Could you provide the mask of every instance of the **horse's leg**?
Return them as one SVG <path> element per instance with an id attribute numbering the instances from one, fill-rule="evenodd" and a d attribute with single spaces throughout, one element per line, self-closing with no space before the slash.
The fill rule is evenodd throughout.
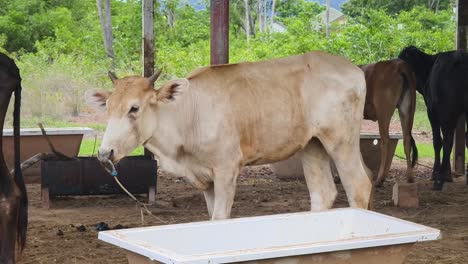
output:
<path id="1" fill-rule="evenodd" d="M 440 124 L 437 118 L 428 110 L 428 112 L 427 110 L 429 120 L 431 125 L 433 137 L 433 145 L 435 158 L 434 159 L 433 171 L 432 175 L 431 180 L 435 180 L 437 174 L 438 176 L 440 169 L 440 153 L 442 146 L 442 140 L 440 132 Z"/>
<path id="2" fill-rule="evenodd" d="M 412 102 L 410 95 L 410 91 L 406 91 L 402 99 L 402 100 L 398 106 L 399 114 L 403 135 L 403 142 L 406 159 L 407 166 L 406 177 L 408 182 L 412 183 L 414 180 L 412 169 L 413 169 L 411 155 L 411 133 L 413 125 L 414 113 L 414 106 L 415 102 Z"/>

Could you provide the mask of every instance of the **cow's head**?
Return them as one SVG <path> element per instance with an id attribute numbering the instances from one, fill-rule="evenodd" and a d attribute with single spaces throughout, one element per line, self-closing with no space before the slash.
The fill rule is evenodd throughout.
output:
<path id="1" fill-rule="evenodd" d="M 417 90 L 423 95 L 424 86 L 430 73 L 432 67 L 434 62 L 432 56 L 427 54 L 418 48 L 414 46 L 408 46 L 401 51 L 398 58 L 408 63 L 416 75 L 417 79 Z"/>
<path id="2" fill-rule="evenodd" d="M 414 46 L 408 46 L 401 51 L 398 57 L 398 58 L 403 60 L 409 64 L 412 65 L 416 65 L 424 61 L 424 57 L 428 55 L 422 51 L 418 48 Z"/>
<path id="3" fill-rule="evenodd" d="M 153 136 L 154 126 L 155 114 L 159 106 L 170 102 L 174 99 L 179 90 L 179 86 L 186 84 L 187 79 L 178 79 L 165 84 L 158 90 L 154 89 L 154 84 L 159 76 L 161 71 L 155 72 L 155 74 L 148 78 L 137 76 L 130 76 L 118 79 L 113 73 L 109 72 L 109 76 L 112 81 L 114 89 L 114 92 L 100 91 L 87 92 L 86 96 L 87 102 L 96 108 L 107 111 L 109 119 L 98 154 L 98 159 L 102 162 L 110 161 L 115 162 L 128 155 L 137 147 L 144 144 Z"/>

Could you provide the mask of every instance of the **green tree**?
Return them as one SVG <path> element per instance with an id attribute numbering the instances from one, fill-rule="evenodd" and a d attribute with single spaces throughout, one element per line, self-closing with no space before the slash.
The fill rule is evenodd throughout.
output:
<path id="1" fill-rule="evenodd" d="M 434 11 L 449 9 L 454 2 L 454 0 L 350 0 L 342 5 L 342 9 L 345 14 L 352 17 L 358 16 L 365 15 L 369 9 L 380 9 L 384 10 L 390 14 L 396 14 L 402 11 L 408 11 L 417 6 L 425 6 L 430 9 Z"/>

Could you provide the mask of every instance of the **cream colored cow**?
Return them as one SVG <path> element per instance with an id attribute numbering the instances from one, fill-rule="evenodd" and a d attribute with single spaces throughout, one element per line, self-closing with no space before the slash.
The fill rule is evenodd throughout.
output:
<path id="1" fill-rule="evenodd" d="M 96 105 L 107 108 L 109 120 L 99 151 L 100 162 L 117 162 L 141 144 L 153 152 L 164 170 L 175 175 L 184 176 L 197 188 L 203 191 L 211 219 L 229 219 L 235 194 L 237 177 L 241 166 L 271 163 L 288 158 L 299 151 L 302 161 L 310 195 L 312 211 L 328 209 L 333 205 L 337 192 L 329 166 L 330 158 L 335 162 L 351 207 L 367 208 L 370 200 L 371 182 L 365 171 L 359 147 L 359 136 L 366 90 L 363 71 L 344 58 L 321 52 L 312 52 L 306 54 L 259 62 L 206 67 L 193 71 L 188 77 L 169 81 L 157 90 L 152 87 L 160 72 L 149 78 L 131 76 L 119 79 L 110 74 L 115 89 L 113 93 L 95 92 L 88 94 L 88 99 Z"/>

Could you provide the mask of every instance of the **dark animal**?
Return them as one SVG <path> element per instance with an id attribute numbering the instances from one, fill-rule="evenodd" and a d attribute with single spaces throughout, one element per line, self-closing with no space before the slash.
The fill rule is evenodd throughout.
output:
<path id="1" fill-rule="evenodd" d="M 396 108 L 398 108 L 403 135 L 404 148 L 407 159 L 407 168 L 406 175 L 408 183 L 414 181 L 412 170 L 417 160 L 418 153 L 415 142 L 411 134 L 416 103 L 416 78 L 410 66 L 402 60 L 397 59 L 360 66 L 365 75 L 367 89 L 364 113 L 364 119 L 378 121 L 379 128 L 379 132 L 381 139 L 380 165 L 375 184 L 377 187 L 382 185 L 389 170 L 390 164 L 388 157 L 389 139 L 389 125 L 393 114 Z M 410 157 L 412 151 L 412 159 Z"/>
<path id="2" fill-rule="evenodd" d="M 21 89 L 21 79 L 19 70 L 14 61 L 0 52 L 0 122 L 3 126 L 7 110 L 13 91 L 15 95 L 14 106 L 13 120 L 14 132 L 15 171 L 13 176 L 12 176 L 5 162 L 2 151 L 0 151 L 0 264 L 11 264 L 15 263 L 16 246 L 22 251 L 25 245 L 28 217 L 28 203 L 25 185 L 21 171 L 20 164 L 20 146 L 19 142 L 20 120 Z M 2 149 L 2 134 L 0 134 L 0 150 Z"/>
<path id="3" fill-rule="evenodd" d="M 452 181 L 451 172 L 450 159 L 453 143 L 454 131 L 458 120 L 464 113 L 466 121 L 468 118 L 468 54 L 460 51 L 454 51 L 444 52 L 433 55 L 429 55 L 414 46 L 409 46 L 401 51 L 399 58 L 410 64 L 416 75 L 417 79 L 417 91 L 423 96 L 427 109 L 427 113 L 431 124 L 433 136 L 433 145 L 435 153 L 435 157 L 433 171 L 433 190 L 441 190 L 445 181 Z M 442 162 L 440 162 L 440 151 L 443 145 L 443 155 Z M 464 135 L 468 140 L 468 134 Z"/>

